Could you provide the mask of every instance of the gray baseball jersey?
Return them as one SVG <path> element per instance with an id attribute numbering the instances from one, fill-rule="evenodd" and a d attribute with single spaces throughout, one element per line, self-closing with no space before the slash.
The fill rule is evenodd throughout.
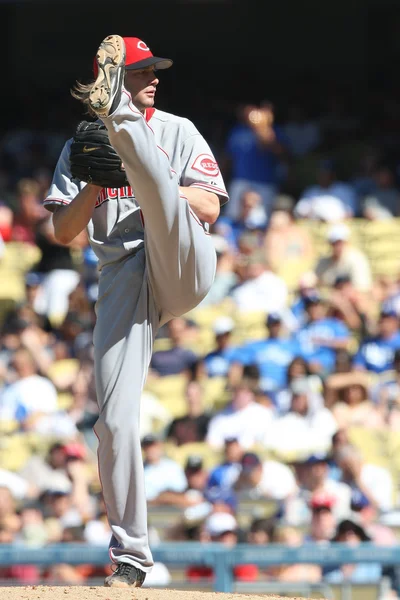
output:
<path id="1" fill-rule="evenodd" d="M 88 228 L 90 242 L 100 261 L 101 266 L 94 338 L 96 386 L 100 414 L 94 429 L 99 440 L 98 454 L 101 483 L 111 529 L 110 554 L 112 560 L 130 563 L 146 572 L 152 568 L 153 562 L 147 535 L 147 512 L 139 428 L 140 399 L 151 356 L 154 338 L 160 324 L 195 307 L 209 291 L 215 275 L 216 255 L 211 237 L 191 209 L 179 186 L 194 186 L 217 193 L 222 203 L 228 199 L 218 166 L 207 144 L 190 121 L 156 110 L 147 111 L 146 120 L 132 104 L 130 95 L 123 89 L 119 106 L 112 116 L 104 119 L 111 142 L 124 164 L 131 187 L 115 190 L 109 189 L 101 191 Z M 70 140 L 62 152 L 45 206 L 51 210 L 72 202 L 84 184 L 71 180 L 68 160 Z"/>
<path id="2" fill-rule="evenodd" d="M 180 117 L 155 109 L 146 109 L 146 120 L 153 131 L 157 143 L 168 155 L 171 168 L 179 175 L 179 185 L 198 187 L 215 193 L 219 196 L 221 205 L 227 201 L 228 197 L 218 165 L 207 143 L 191 121 L 185 118 Z M 119 260 L 144 243 L 144 232 L 142 215 L 131 185 L 118 189 L 108 188 L 101 191 L 91 220 L 88 226 L 88 232 L 90 243 L 99 260 L 101 266 Z M 58 206 L 62 206 L 71 202 L 86 184 L 77 180 L 71 180 L 69 161 L 71 139 L 66 142 L 57 164 L 48 196 L 44 202 L 45 207 L 52 211 Z"/>

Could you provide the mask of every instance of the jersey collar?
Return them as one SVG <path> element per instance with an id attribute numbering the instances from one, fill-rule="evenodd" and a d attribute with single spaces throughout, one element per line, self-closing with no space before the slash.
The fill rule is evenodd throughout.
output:
<path id="1" fill-rule="evenodd" d="M 147 122 L 149 122 L 155 111 L 155 108 L 148 108 L 146 109 L 145 110 L 145 118 Z"/>

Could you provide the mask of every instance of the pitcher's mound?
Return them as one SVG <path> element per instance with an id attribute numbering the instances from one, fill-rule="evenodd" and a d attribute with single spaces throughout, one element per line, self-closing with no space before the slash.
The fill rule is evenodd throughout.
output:
<path id="1" fill-rule="evenodd" d="M 25 587 L 8 587 L 0 588 L 1 597 L 8 600 L 242 600 L 267 600 L 278 600 L 277 596 L 256 595 L 242 594 L 224 594 L 211 592 L 187 591 L 177 591 L 170 589 L 113 589 L 101 587 L 67 587 L 27 586 Z M 299 599 L 291 599 L 285 598 L 285 600 L 301 600 Z"/>

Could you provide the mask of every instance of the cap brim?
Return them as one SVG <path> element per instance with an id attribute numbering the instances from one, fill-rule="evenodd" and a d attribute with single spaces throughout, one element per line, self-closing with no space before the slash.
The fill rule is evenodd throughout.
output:
<path id="1" fill-rule="evenodd" d="M 138 70 L 146 68 L 151 66 L 155 66 L 157 70 L 161 70 L 170 68 L 174 62 L 170 59 L 163 58 L 157 57 L 149 57 L 147 58 L 129 65 L 125 65 L 125 70 Z"/>

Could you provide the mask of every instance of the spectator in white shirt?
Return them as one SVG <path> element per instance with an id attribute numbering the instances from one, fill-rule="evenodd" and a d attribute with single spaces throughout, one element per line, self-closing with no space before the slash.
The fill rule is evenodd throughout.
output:
<path id="1" fill-rule="evenodd" d="M 321 396 L 313 391 L 307 378 L 294 380 L 291 385 L 291 406 L 289 412 L 275 421 L 274 427 L 269 430 L 264 440 L 264 444 L 270 449 L 279 452 L 300 454 L 321 453 L 330 451 L 332 436 L 337 431 L 337 424 L 330 410 L 323 406 Z"/>
<path id="2" fill-rule="evenodd" d="M 352 490 L 353 497 L 358 499 L 361 496 L 365 496 L 369 503 L 381 512 L 387 512 L 393 509 L 394 497 L 394 489 L 392 476 L 388 470 L 384 467 L 369 463 L 364 460 L 359 450 L 350 444 L 341 448 L 335 453 L 335 460 L 342 473 L 342 482 L 346 483 Z"/>
<path id="3" fill-rule="evenodd" d="M 256 453 L 248 452 L 243 455 L 241 462 L 241 471 L 234 487 L 240 498 L 273 500 L 276 501 L 282 501 L 286 500 L 297 491 L 297 486 L 295 478 L 290 468 L 286 465 L 275 460 L 267 460 L 262 462 Z"/>
<path id="4" fill-rule="evenodd" d="M 15 381 L 3 390 L 0 396 L 0 419 L 5 420 L 16 420 L 26 429 L 31 429 L 36 430 L 41 418 L 54 414 L 57 410 L 57 392 L 55 387 L 49 379 L 38 375 L 35 361 L 30 351 L 24 348 L 20 348 L 15 353 L 12 360 L 11 367 L 15 373 Z"/>
<path id="5" fill-rule="evenodd" d="M 312 500 L 317 497 L 322 498 L 330 504 L 335 520 L 339 520 L 348 517 L 351 512 L 351 490 L 349 486 L 344 483 L 333 480 L 329 478 L 329 469 L 327 456 L 323 454 L 313 454 L 306 459 L 293 462 L 296 475 L 298 490 L 296 495 L 291 497 L 286 506 L 285 521 L 292 526 L 300 526 L 306 524 L 310 524 L 312 515 Z"/>
<path id="6" fill-rule="evenodd" d="M 183 469 L 177 462 L 164 456 L 164 449 L 162 441 L 153 435 L 149 434 L 142 439 L 142 447 L 144 458 L 144 471 L 146 494 L 147 501 L 157 505 L 159 495 L 166 491 L 179 492 L 185 491 L 187 487 L 187 480 Z"/>
<path id="7" fill-rule="evenodd" d="M 211 419 L 208 430 L 206 441 L 214 448 L 219 450 L 224 447 L 225 439 L 231 437 L 235 437 L 243 448 L 248 449 L 264 440 L 274 420 L 274 413 L 272 409 L 258 404 L 255 400 L 254 382 L 244 379 L 239 382 L 233 391 L 233 397 L 230 403 L 222 411 L 218 413 Z"/>
<path id="8" fill-rule="evenodd" d="M 243 311 L 264 311 L 268 314 L 272 312 L 283 312 L 287 305 L 288 295 L 288 290 L 285 281 L 271 270 L 267 262 L 264 250 L 256 250 L 250 255 L 244 258 L 246 261 L 243 274 L 245 280 L 237 286 L 233 291 L 231 296 L 238 310 Z"/>

